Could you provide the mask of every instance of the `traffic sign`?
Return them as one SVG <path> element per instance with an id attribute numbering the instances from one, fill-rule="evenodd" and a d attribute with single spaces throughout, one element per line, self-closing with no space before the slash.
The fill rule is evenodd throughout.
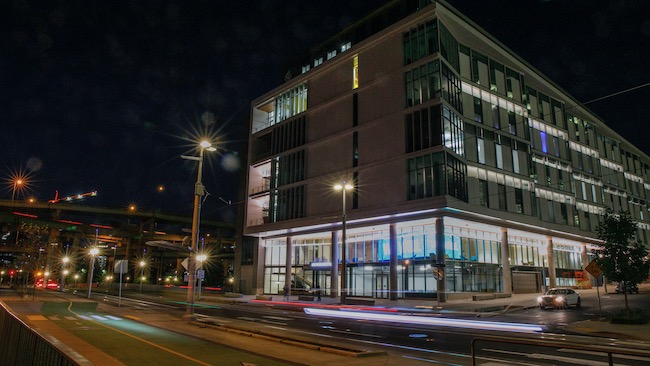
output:
<path id="1" fill-rule="evenodd" d="M 442 280 L 444 276 L 444 270 L 438 267 L 434 267 L 433 271 L 433 275 L 436 280 Z"/>
<path id="2" fill-rule="evenodd" d="M 593 276 L 597 278 L 602 274 L 602 270 L 598 265 L 595 260 L 592 260 L 585 268 L 585 270 L 591 274 Z"/>
<path id="3" fill-rule="evenodd" d="M 128 273 L 128 261 L 126 260 L 116 260 L 114 266 L 114 273 L 119 273 L 121 274 Z"/>

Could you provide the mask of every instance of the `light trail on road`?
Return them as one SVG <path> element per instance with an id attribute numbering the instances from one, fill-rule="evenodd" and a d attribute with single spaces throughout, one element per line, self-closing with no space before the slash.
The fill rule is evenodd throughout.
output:
<path id="1" fill-rule="evenodd" d="M 440 326 L 487 330 L 530 333 L 539 332 L 543 330 L 540 326 L 528 324 L 492 322 L 442 318 L 435 318 L 416 316 L 388 314 L 384 314 L 356 311 L 345 311 L 311 308 L 305 308 L 304 312 L 309 315 L 323 316 L 359 320 L 366 320 L 392 322 L 411 324 Z"/>

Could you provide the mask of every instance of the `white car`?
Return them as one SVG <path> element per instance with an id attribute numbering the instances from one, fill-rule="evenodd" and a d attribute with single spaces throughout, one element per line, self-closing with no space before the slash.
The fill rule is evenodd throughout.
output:
<path id="1" fill-rule="evenodd" d="M 580 294 L 572 289 L 566 288 L 551 288 L 543 295 L 537 298 L 538 302 L 541 309 L 546 309 L 547 307 L 558 308 L 566 308 L 570 306 L 574 306 L 577 308 L 581 308 L 581 301 Z"/>

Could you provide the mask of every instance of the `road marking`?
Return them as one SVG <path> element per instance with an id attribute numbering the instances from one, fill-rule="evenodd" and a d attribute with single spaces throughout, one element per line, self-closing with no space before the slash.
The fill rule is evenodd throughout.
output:
<path id="1" fill-rule="evenodd" d="M 284 321 L 288 321 L 295 320 L 292 318 L 283 317 L 275 316 L 263 316 L 263 318 L 266 318 L 274 320 Z"/>
<path id="2" fill-rule="evenodd" d="M 27 318 L 31 321 L 36 321 L 47 320 L 47 318 L 42 315 L 27 315 Z"/>
<path id="3" fill-rule="evenodd" d="M 384 338 L 382 336 L 378 335 L 374 335 L 362 333 L 352 332 L 348 331 L 334 330 L 330 330 L 331 332 L 344 334 L 351 335 L 356 335 L 365 337 L 382 338 Z"/>
<path id="4" fill-rule="evenodd" d="M 125 317 L 136 321 L 140 321 L 140 318 L 134 316 L 128 315 L 123 316 Z"/>
<path id="5" fill-rule="evenodd" d="M 260 319 L 260 323 L 261 322 L 269 324 L 272 324 L 284 326 L 287 326 L 288 324 L 284 322 L 280 322 L 263 319 Z"/>
<path id="6" fill-rule="evenodd" d="M 402 358 L 410 359 L 420 361 L 431 363 L 441 364 L 453 366 L 462 366 L 459 364 L 451 363 L 438 361 L 434 360 L 416 357 L 408 356 L 402 356 Z M 487 364 L 482 364 L 482 366 L 486 365 Z"/>

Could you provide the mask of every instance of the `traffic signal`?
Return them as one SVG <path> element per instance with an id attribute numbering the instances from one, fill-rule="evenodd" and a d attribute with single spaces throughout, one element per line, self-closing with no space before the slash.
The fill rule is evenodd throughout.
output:
<path id="1" fill-rule="evenodd" d="M 15 273 L 15 270 L 11 270 L 9 271 L 10 277 L 13 277 Z"/>

